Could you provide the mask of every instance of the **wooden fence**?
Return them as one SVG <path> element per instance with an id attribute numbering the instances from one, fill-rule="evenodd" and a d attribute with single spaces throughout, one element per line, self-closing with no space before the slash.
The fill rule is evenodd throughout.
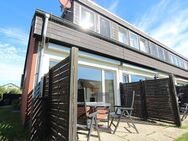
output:
<path id="1" fill-rule="evenodd" d="M 49 73 L 44 76 L 43 83 L 40 83 L 40 88 L 39 85 L 36 86 L 34 95 L 36 96 L 32 101 L 32 108 L 30 116 L 30 135 L 29 140 L 32 141 L 50 140 L 54 141 L 58 140 L 65 141 L 76 141 L 76 128 L 77 118 L 75 118 L 77 113 L 77 85 L 78 49 L 72 47 L 70 55 L 65 59 L 49 70 Z"/>
<path id="2" fill-rule="evenodd" d="M 170 122 L 176 124 L 177 126 L 181 126 L 180 116 L 178 106 L 176 90 L 175 88 L 173 76 L 168 77 L 170 78 L 163 79 L 149 80 L 132 83 L 121 84 L 120 89 L 121 87 L 121 93 L 122 105 L 124 100 L 124 99 L 130 95 L 133 91 L 134 90 L 136 95 L 135 98 L 134 110 L 133 115 L 139 117 L 143 118 L 145 120 L 149 118 L 150 119 L 155 119 L 157 120 Z"/>

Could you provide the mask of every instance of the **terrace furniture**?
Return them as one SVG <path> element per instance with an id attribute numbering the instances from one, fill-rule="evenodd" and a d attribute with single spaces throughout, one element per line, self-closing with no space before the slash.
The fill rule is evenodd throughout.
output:
<path id="1" fill-rule="evenodd" d="M 109 118 L 111 105 L 110 103 L 98 102 L 86 102 L 86 105 L 90 107 L 91 108 L 93 112 L 97 112 L 97 121 L 102 122 L 106 122 L 107 124 L 108 125 L 104 128 L 103 127 L 105 126 L 98 126 L 100 127 L 99 129 L 109 129 Z"/>
<path id="2" fill-rule="evenodd" d="M 100 136 L 99 130 L 98 127 L 97 116 L 97 112 L 91 112 L 91 111 L 90 107 L 86 106 L 87 105 L 82 103 L 84 102 L 80 102 L 80 104 L 78 101 L 78 105 L 77 112 L 78 110 L 77 114 L 78 113 L 77 117 L 78 115 L 77 120 L 77 139 L 79 139 L 79 138 L 78 134 L 82 134 L 82 133 L 78 131 L 80 130 L 84 130 L 88 131 L 87 136 L 87 141 L 91 140 L 90 139 L 91 133 L 94 128 L 96 129 L 98 135 L 99 141 L 101 141 Z"/>
<path id="3" fill-rule="evenodd" d="M 183 117 L 182 115 L 181 121 L 185 120 L 187 118 L 188 114 L 188 103 L 184 103 L 184 107 L 180 107 L 182 112 L 183 112 Z"/>
<path id="4" fill-rule="evenodd" d="M 110 129 L 113 125 L 115 128 L 113 131 L 113 133 L 114 135 L 116 131 L 119 125 L 119 124 L 123 118 L 125 118 L 127 123 L 129 127 L 133 127 L 136 131 L 138 133 L 139 133 L 135 125 L 133 120 L 132 119 L 131 115 L 132 115 L 133 108 L 135 95 L 135 91 L 132 92 L 134 93 L 130 94 L 132 95 L 127 98 L 129 99 L 126 99 L 124 104 L 126 105 L 122 106 L 115 106 L 116 110 L 115 109 L 115 113 L 113 113 L 110 115 L 112 118 L 110 125 Z M 131 131 L 129 129 L 125 127 L 125 129 L 131 133 Z M 117 119 L 117 123 L 113 122 L 116 120 L 114 119 Z"/>

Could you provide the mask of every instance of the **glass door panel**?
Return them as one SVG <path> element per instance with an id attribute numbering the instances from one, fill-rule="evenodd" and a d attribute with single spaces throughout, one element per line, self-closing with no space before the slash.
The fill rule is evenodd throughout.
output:
<path id="1" fill-rule="evenodd" d="M 110 71 L 105 71 L 105 102 L 107 103 L 111 103 L 112 106 L 114 106 L 114 87 L 115 77 L 115 73 Z"/>
<path id="2" fill-rule="evenodd" d="M 86 100 L 86 102 L 101 102 L 103 101 L 102 90 L 102 70 L 100 69 L 92 68 L 94 67 L 79 66 L 78 69 L 78 101 L 80 102 Z"/>

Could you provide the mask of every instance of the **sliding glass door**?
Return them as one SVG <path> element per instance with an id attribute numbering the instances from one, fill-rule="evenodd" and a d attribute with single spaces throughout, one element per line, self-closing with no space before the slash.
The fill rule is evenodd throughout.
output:
<path id="1" fill-rule="evenodd" d="M 104 71 L 105 75 L 105 102 L 110 103 L 113 105 L 114 105 L 114 91 L 115 77 L 115 73 L 111 71 L 105 71 L 107 70 Z"/>
<path id="2" fill-rule="evenodd" d="M 102 102 L 111 103 L 113 106 L 114 104 L 114 93 L 115 75 L 115 71 L 104 70 L 104 69 L 80 65 L 78 68 L 78 101 L 84 101 L 84 99 L 88 102 Z"/>

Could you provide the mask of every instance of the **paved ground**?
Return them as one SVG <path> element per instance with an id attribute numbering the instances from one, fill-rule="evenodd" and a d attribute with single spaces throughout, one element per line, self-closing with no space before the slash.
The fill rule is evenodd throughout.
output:
<path id="1" fill-rule="evenodd" d="M 180 128 L 175 127 L 172 125 L 166 125 L 159 123 L 154 123 L 138 121 L 136 123 L 137 129 L 139 130 L 139 134 L 138 134 L 132 129 L 130 130 L 134 133 L 129 133 L 128 131 L 123 128 L 128 126 L 127 125 L 125 122 L 124 122 L 120 124 L 115 134 L 111 134 L 103 132 L 100 132 L 101 138 L 102 141 L 173 141 L 178 137 L 187 132 L 188 132 L 188 118 L 183 122 L 183 126 Z M 83 141 L 87 140 L 85 135 L 79 135 L 79 137 L 80 141 Z M 91 137 L 90 141 L 98 141 L 98 138 L 94 137 Z M 92 134 L 96 135 L 96 131 L 93 131 Z"/>

